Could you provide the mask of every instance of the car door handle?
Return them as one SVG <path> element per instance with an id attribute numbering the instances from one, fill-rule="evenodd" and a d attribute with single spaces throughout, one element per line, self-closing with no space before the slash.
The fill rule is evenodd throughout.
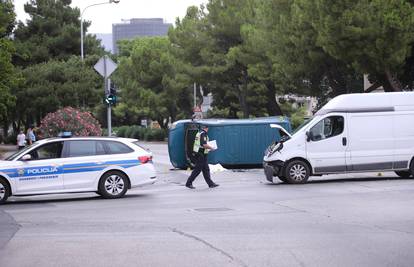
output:
<path id="1" fill-rule="evenodd" d="M 342 141 L 343 146 L 346 146 L 347 144 L 347 140 L 345 136 L 344 138 L 343 136 Z"/>
<path id="2" fill-rule="evenodd" d="M 95 163 L 99 165 L 101 165 L 105 163 L 103 161 L 99 161 Z"/>

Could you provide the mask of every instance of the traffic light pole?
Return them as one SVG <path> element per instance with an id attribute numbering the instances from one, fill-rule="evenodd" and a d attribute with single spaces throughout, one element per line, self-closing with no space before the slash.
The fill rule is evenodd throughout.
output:
<path id="1" fill-rule="evenodd" d="M 117 65 L 106 55 L 99 59 L 99 61 L 94 65 L 94 69 L 104 78 L 104 95 L 105 93 L 104 103 L 107 104 L 107 118 L 108 132 L 108 136 L 112 136 L 111 117 L 111 106 L 116 104 L 116 94 L 113 95 L 111 94 L 110 81 L 108 78 L 113 72 L 117 67 Z M 114 2 L 117 0 L 110 0 Z"/>
<path id="2" fill-rule="evenodd" d="M 112 134 L 111 119 L 111 104 L 110 102 L 107 106 L 107 115 L 108 133 L 109 138 Z M 110 79 L 107 78 L 106 81 L 106 95 L 107 97 L 110 93 Z"/>

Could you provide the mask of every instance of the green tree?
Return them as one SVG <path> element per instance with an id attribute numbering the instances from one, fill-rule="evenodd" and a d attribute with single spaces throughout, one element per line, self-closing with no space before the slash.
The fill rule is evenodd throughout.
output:
<path id="1" fill-rule="evenodd" d="M 136 124 L 141 118 L 150 118 L 159 122 L 162 128 L 166 128 L 170 117 L 173 121 L 179 118 L 188 117 L 191 111 L 190 94 L 189 87 L 180 83 L 180 77 L 176 77 L 176 69 L 177 63 L 169 50 L 171 45 L 167 37 L 147 37 L 124 42 L 130 42 L 130 44 L 121 44 L 121 55 L 130 55 L 127 57 L 121 57 L 118 69 L 113 78 L 115 82 L 121 89 L 121 102 L 115 109 L 115 115 L 129 117 L 129 124 Z M 129 51 L 122 51 L 122 48 L 129 48 Z"/>
<path id="2" fill-rule="evenodd" d="M 22 122 L 27 125 L 35 122 L 39 125 L 42 118 L 48 113 L 53 112 L 60 108 L 68 106 L 91 110 L 102 101 L 100 96 L 103 96 L 102 78 L 95 72 L 91 66 L 82 62 L 78 56 L 73 56 L 66 61 L 52 60 L 46 63 L 42 63 L 28 67 L 23 70 L 23 74 L 26 79 L 25 83 L 20 90 L 16 92 L 17 99 L 16 114 L 14 119 L 17 123 Z"/>
<path id="3" fill-rule="evenodd" d="M 74 55 L 80 55 L 80 13 L 79 9 L 70 7 L 71 0 L 32 0 L 24 5 L 25 12 L 29 14 L 30 18 L 27 22 L 27 25 L 19 22 L 15 31 L 15 39 L 17 47 L 17 53 L 15 57 L 15 62 L 21 66 L 26 66 L 46 62 L 52 59 L 65 60 Z M 94 35 L 86 35 L 84 47 L 86 55 L 104 54 L 103 49 Z M 85 33 L 91 22 L 84 22 Z"/>
<path id="4" fill-rule="evenodd" d="M 309 17 L 313 15 L 314 11 L 310 9 L 303 8 L 299 0 L 261 0 L 259 21 L 258 27 L 267 38 L 262 39 L 268 46 L 267 54 L 272 63 L 273 78 L 276 84 L 280 84 L 287 91 L 299 94 L 311 95 L 316 96 L 324 103 L 326 99 L 344 93 L 358 92 L 362 91 L 362 75 L 357 73 L 344 62 L 333 57 L 329 54 L 318 44 L 317 35 L 317 29 L 314 28 Z"/>
<path id="5" fill-rule="evenodd" d="M 219 1 L 211 0 L 207 5 L 200 8 L 190 7 L 185 18 L 176 22 L 176 28 L 170 31 L 169 36 L 173 46 L 173 53 L 186 64 L 184 72 L 195 81 L 202 84 L 206 92 L 212 92 L 214 99 L 213 105 L 220 110 L 228 110 L 228 117 L 240 117 L 259 116 L 267 113 L 266 105 L 268 101 L 267 94 L 269 87 L 249 72 L 249 65 L 257 62 L 257 58 L 248 54 L 249 50 L 242 35 L 243 27 L 253 24 L 255 19 L 255 0 L 232 1 L 228 0 Z M 274 99 L 274 95 L 269 99 Z"/>
<path id="6" fill-rule="evenodd" d="M 382 85 L 385 91 L 401 91 L 402 87 L 398 78 L 407 59 L 411 52 L 414 35 L 414 6 L 409 1 L 403 0 L 350 0 L 340 1 L 316 0 L 312 2 L 304 0 L 298 0 L 298 7 L 308 11 L 304 19 L 308 19 L 316 30 L 317 44 L 333 57 L 352 66 L 357 72 L 369 74 L 371 79 L 375 84 L 372 89 Z"/>
<path id="7" fill-rule="evenodd" d="M 10 38 L 11 33 L 14 26 L 15 18 L 12 1 L 0 1 L 0 121 L 2 124 L 5 134 L 7 135 L 9 122 L 9 115 L 15 107 L 15 98 L 12 94 L 12 91 L 17 88 L 21 80 L 18 72 L 12 64 L 11 61 L 12 55 L 15 50 L 12 40 Z"/>

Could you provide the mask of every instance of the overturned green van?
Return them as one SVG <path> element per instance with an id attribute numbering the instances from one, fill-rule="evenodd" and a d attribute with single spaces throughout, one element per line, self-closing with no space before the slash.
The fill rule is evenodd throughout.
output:
<path id="1" fill-rule="evenodd" d="M 208 134 L 210 140 L 216 140 L 218 149 L 209 153 L 209 164 L 220 164 L 226 167 L 254 167 L 261 166 L 266 148 L 274 141 L 279 141 L 281 137 L 278 129 L 270 127 L 270 124 L 277 124 L 283 127 L 287 132 L 291 132 L 291 124 L 288 117 L 278 117 L 269 117 L 249 119 L 215 119 L 193 120 L 182 120 L 174 122 L 171 126 L 169 132 L 168 145 L 169 155 L 171 163 L 174 167 L 183 169 L 192 166 L 192 162 L 193 156 L 192 149 L 196 133 L 197 133 L 202 125 L 209 125 L 209 130 Z"/>

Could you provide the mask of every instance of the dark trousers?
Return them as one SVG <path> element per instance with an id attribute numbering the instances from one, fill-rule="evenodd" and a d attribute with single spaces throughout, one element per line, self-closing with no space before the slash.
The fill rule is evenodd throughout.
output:
<path id="1" fill-rule="evenodd" d="M 208 185 L 210 186 L 214 184 L 214 183 L 211 179 L 210 175 L 210 171 L 207 160 L 207 155 L 205 154 L 197 153 L 195 157 L 195 166 L 193 170 L 186 183 L 186 185 L 191 185 L 198 175 L 202 172 L 205 180 Z"/>

